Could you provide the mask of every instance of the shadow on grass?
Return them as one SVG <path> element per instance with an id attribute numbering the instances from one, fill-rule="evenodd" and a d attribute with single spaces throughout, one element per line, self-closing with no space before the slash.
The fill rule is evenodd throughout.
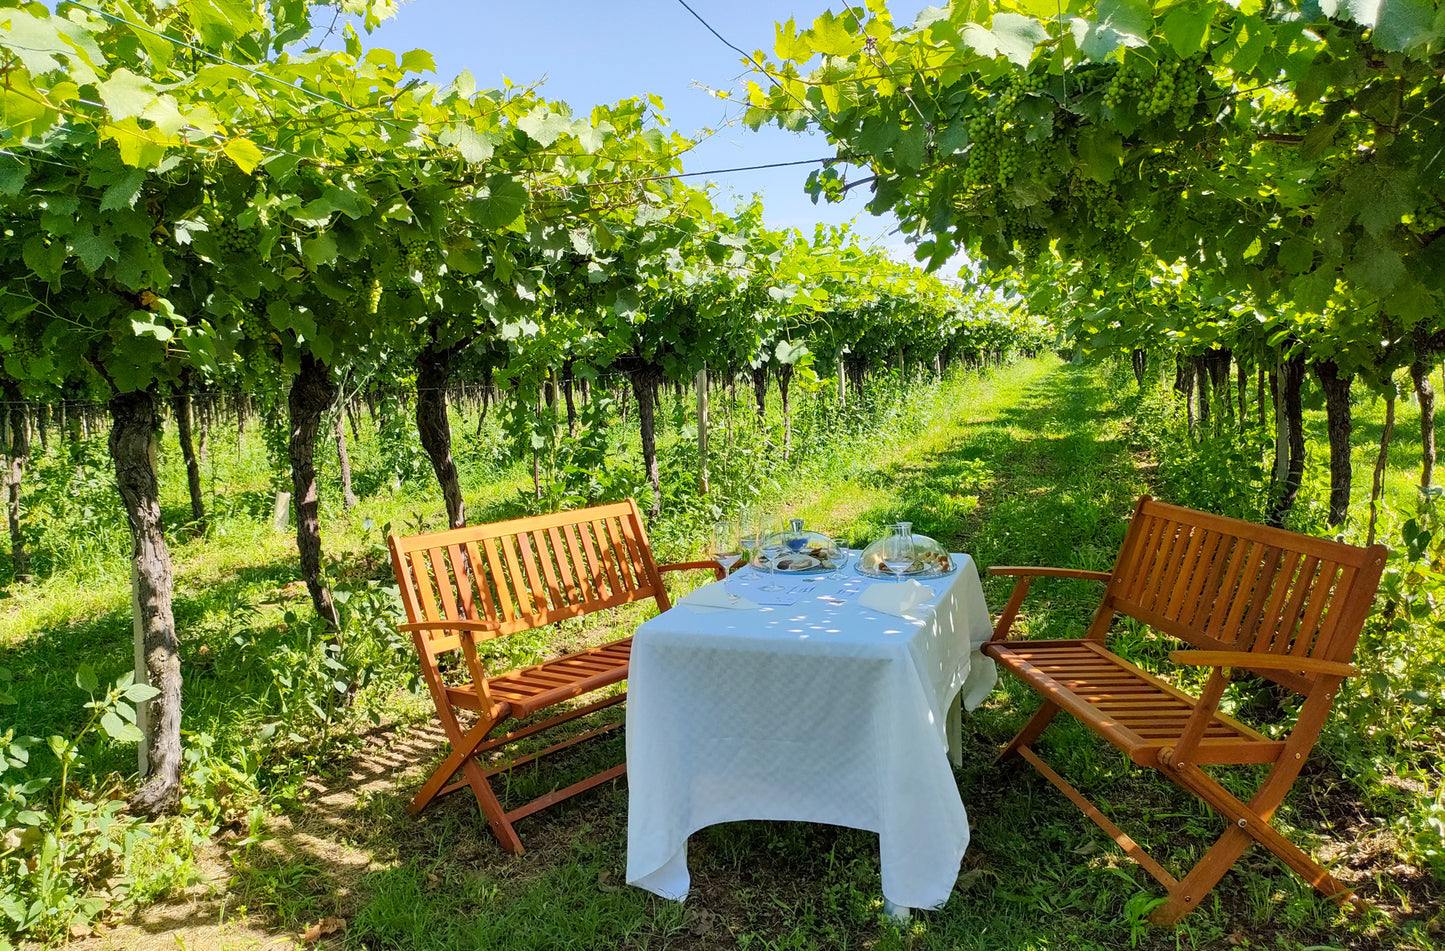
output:
<path id="1" fill-rule="evenodd" d="M 79 728 L 88 696 L 76 685 L 76 670 L 88 663 L 101 683 L 113 682 L 134 669 L 132 614 L 129 606 L 37 631 L 22 641 L 0 649 L 0 666 L 11 670 L 18 704 L 7 711 L 17 735 L 69 735 Z M 297 577 L 293 565 L 281 563 L 237 569 L 226 581 L 201 587 L 177 586 L 173 602 L 177 628 L 184 633 L 181 646 L 185 694 L 204 693 L 210 671 L 201 654 L 212 649 L 208 641 L 250 622 L 257 604 L 268 597 L 281 597 L 280 590 Z M 99 756 L 88 763 L 90 771 L 101 776 L 112 770 L 128 772 L 134 769 L 134 749 L 117 744 L 103 744 Z M 194 727 L 198 711 L 189 703 L 184 710 L 187 730 Z M 224 694 L 234 697 L 235 683 Z"/>
<path id="2" fill-rule="evenodd" d="M 685 907 L 623 884 L 626 855 L 626 782 L 614 782 L 519 823 L 526 855 L 502 853 L 469 793 L 459 791 L 416 818 L 404 813 L 408 799 L 446 749 L 436 725 L 385 726 L 360 737 L 358 750 L 310 781 L 300 806 L 272 826 L 270 840 L 230 853 L 229 901 L 265 912 L 268 930 L 285 936 L 328 914 L 347 918 L 346 946 L 397 949 L 744 948 L 1000 949 L 1143 949 L 1328 946 L 1367 949 L 1407 945 L 1394 933 L 1338 922 L 1334 909 L 1266 857 L 1251 853 L 1177 930 L 1153 931 L 1142 920 L 1159 889 L 1049 785 L 1027 768 L 991 766 L 992 754 L 1037 703 L 1028 691 L 1007 680 L 966 722 L 959 788 L 973 824 L 973 840 L 953 894 L 941 910 L 921 914 L 904 930 L 882 919 L 876 835 L 810 823 L 744 822 L 711 827 L 693 836 L 688 849 L 693 891 Z M 1116 429 L 1118 396 L 1096 372 L 1063 366 L 1043 376 L 1018 403 L 989 410 L 989 419 L 960 424 L 953 444 L 868 477 L 902 493 L 899 511 L 866 510 L 849 529 L 856 541 L 898 517 L 986 565 L 1013 563 L 1109 568 L 1143 481 Z M 1197 802 L 1129 765 L 1075 723 L 1058 722 L 1041 743 L 1043 754 L 1172 867 L 1190 864 L 1223 827 Z M 1077 634 L 1098 598 L 1097 585 L 1070 581 L 1041 589 L 1029 602 L 1025 626 L 1035 633 Z M 620 736 L 520 769 L 512 779 L 519 798 L 567 783 L 620 754 Z M 197 914 L 194 906 L 168 905 L 147 914 L 140 927 L 162 938 Z M 501 498 L 472 511 L 475 522 L 510 517 L 522 506 Z M 128 666 L 128 620 L 104 648 Z M 987 584 L 989 603 L 1001 606 L 1010 581 Z M 285 567 L 255 584 L 282 585 L 295 576 Z M 1440 902 L 1438 890 L 1412 893 L 1417 906 Z M 82 638 L 67 632 L 63 640 L 73 655 Z"/>

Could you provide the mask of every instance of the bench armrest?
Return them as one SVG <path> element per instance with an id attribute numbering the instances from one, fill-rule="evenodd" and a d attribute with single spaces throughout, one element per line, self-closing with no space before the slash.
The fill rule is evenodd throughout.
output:
<path id="1" fill-rule="evenodd" d="M 1112 573 L 1080 569 L 1027 566 L 995 566 L 988 569 L 990 575 L 1000 575 L 1017 576 L 1022 578 L 1049 577 L 1090 580 L 1107 582 L 1112 578 Z"/>
<path id="2" fill-rule="evenodd" d="M 444 630 L 448 631 L 474 633 L 489 633 L 497 631 L 500 627 L 500 623 L 493 621 L 451 620 L 438 620 L 421 622 L 408 622 L 397 625 L 398 630 L 403 632 L 432 631 Z"/>
<path id="3" fill-rule="evenodd" d="M 988 569 L 991 575 L 1017 576 L 1018 580 L 1006 606 L 1000 615 L 990 641 L 1001 642 L 1008 638 L 1013 624 L 1034 579 L 1042 577 L 1101 581 L 1107 583 L 1113 578 L 1111 573 L 1080 569 L 1025 566 L 995 566 Z"/>
<path id="4" fill-rule="evenodd" d="M 1258 670 L 1277 670 L 1345 677 L 1357 675 L 1359 671 L 1350 664 L 1288 655 L 1238 651 L 1210 650 L 1179 650 L 1170 652 L 1169 657 L 1173 663 L 1188 666 L 1235 667 Z"/>
<path id="5" fill-rule="evenodd" d="M 700 569 L 713 570 L 716 580 L 723 580 L 726 576 L 727 572 L 720 563 L 710 560 L 667 564 L 658 567 L 659 572 Z"/>

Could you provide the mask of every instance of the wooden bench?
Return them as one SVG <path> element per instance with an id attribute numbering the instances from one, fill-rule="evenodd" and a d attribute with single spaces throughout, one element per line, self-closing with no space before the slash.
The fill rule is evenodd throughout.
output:
<path id="1" fill-rule="evenodd" d="M 616 693 L 498 735 L 493 732 L 507 720 L 519 720 L 626 679 L 631 641 L 628 637 L 521 669 L 489 674 L 479 654 L 476 643 L 634 602 L 653 600 L 661 611 L 671 606 L 660 572 L 705 567 L 721 578 L 725 572 L 715 561 L 656 565 L 634 500 L 617 504 L 406 537 L 390 536 L 391 559 L 408 619 L 399 629 L 412 633 L 425 679 L 452 750 L 407 807 L 414 815 L 438 797 L 469 787 L 503 848 L 519 855 L 524 849 L 512 825 L 523 817 L 624 774 L 625 763 L 506 811 L 489 783 L 490 777 L 616 727 L 610 723 L 492 768 L 483 768 L 479 756 L 623 701 L 625 693 Z M 444 658 L 459 651 L 468 680 L 454 684 L 443 678 Z M 476 713 L 475 723 L 464 729 L 456 713 L 460 710 Z"/>
<path id="2" fill-rule="evenodd" d="M 1356 547 L 1164 504 L 1144 495 L 1139 502 L 1112 572 L 997 566 L 990 571 L 1019 579 L 984 652 L 1039 693 L 1044 703 L 998 757 L 1024 756 L 1169 891 L 1169 896 L 1151 917 L 1158 924 L 1171 925 L 1197 906 L 1252 841 L 1260 843 L 1320 891 L 1343 903 L 1354 896 L 1268 822 L 1292 785 L 1325 722 L 1342 679 L 1356 672 L 1349 663 L 1379 582 L 1386 555 L 1384 546 Z M 1158 770 L 1226 818 L 1229 828 L 1181 880 L 1169 873 L 1036 755 L 1031 745 L 1060 710 L 1074 716 L 1141 766 Z M 1104 581 L 1106 588 L 1085 637 L 1071 640 L 1006 640 L 1032 582 L 1043 576 Z M 1211 670 L 1197 698 L 1120 657 L 1106 647 L 1106 635 L 1116 614 L 1132 618 L 1192 647 L 1169 653 L 1174 664 Z M 1302 697 L 1294 727 L 1281 738 L 1270 737 L 1218 710 L 1233 669 L 1263 676 Z M 1228 764 L 1267 764 L 1270 771 L 1247 804 L 1236 798 L 1202 768 Z"/>

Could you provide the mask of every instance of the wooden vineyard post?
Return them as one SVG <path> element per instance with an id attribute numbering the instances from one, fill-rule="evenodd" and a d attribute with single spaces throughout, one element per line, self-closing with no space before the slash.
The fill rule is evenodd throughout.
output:
<path id="1" fill-rule="evenodd" d="M 846 368 L 844 358 L 840 355 L 838 362 L 838 400 L 840 409 L 846 408 L 847 400 L 846 392 L 847 388 L 847 383 Z"/>
<path id="2" fill-rule="evenodd" d="M 705 496 L 710 493 L 708 459 L 708 376 L 706 368 L 698 371 L 694 383 L 697 395 L 697 416 L 700 493 Z"/>

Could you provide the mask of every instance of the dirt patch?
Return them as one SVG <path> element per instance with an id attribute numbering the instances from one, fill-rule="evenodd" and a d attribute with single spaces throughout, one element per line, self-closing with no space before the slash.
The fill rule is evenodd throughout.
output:
<path id="1" fill-rule="evenodd" d="M 70 947 L 87 951 L 176 951 L 249 951 L 253 949 L 342 948 L 345 930 L 333 919 L 314 943 L 304 943 L 307 930 L 329 918 L 345 920 L 365 901 L 356 888 L 364 875 L 381 866 L 367 846 L 396 819 L 396 799 L 418 781 L 444 740 L 439 727 L 389 724 L 362 736 L 359 748 L 327 776 L 312 777 L 305 785 L 304 808 L 269 820 L 261 841 L 241 846 L 241 832 L 230 828 L 197 857 L 200 881 L 176 895 L 99 927 L 93 935 L 73 941 Z"/>

